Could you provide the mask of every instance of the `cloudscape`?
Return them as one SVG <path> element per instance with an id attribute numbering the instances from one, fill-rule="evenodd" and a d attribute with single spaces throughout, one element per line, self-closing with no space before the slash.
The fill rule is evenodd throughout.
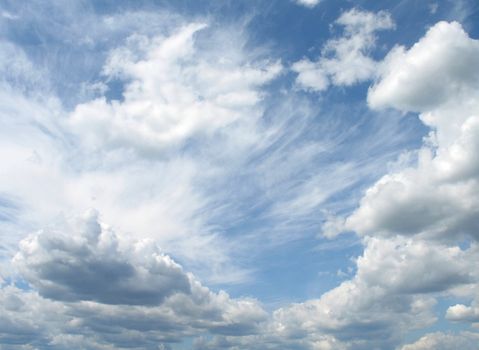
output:
<path id="1" fill-rule="evenodd" d="M 144 0 L 4 1 L 0 5 L 0 350 L 90 349 L 201 350 L 479 350 L 479 3 L 475 0 L 270 0 Z"/>

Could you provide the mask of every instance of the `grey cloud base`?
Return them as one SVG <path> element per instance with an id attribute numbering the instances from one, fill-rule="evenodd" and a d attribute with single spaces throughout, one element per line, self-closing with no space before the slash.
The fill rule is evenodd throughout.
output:
<path id="1" fill-rule="evenodd" d="M 44 230 L 22 241 L 20 245 L 20 251 L 14 258 L 14 263 L 29 283 L 37 289 L 41 296 L 55 300 L 72 301 L 93 301 L 106 304 L 145 305 L 157 305 L 162 303 L 166 297 L 176 293 L 191 294 L 190 280 L 180 267 L 167 256 L 160 254 L 153 244 L 146 242 L 139 242 L 129 247 L 121 247 L 115 234 L 110 230 L 101 228 L 95 211 L 90 211 L 83 220 L 79 220 L 77 228 L 65 222 L 65 226 Z"/>

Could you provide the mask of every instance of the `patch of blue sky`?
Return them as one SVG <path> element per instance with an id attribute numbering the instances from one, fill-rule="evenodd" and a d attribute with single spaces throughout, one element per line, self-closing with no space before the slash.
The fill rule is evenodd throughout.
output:
<path id="1" fill-rule="evenodd" d="M 250 257 L 258 268 L 252 280 L 240 284 L 228 285 L 219 284 L 213 287 L 226 289 L 234 297 L 253 297 L 259 299 L 268 311 L 273 311 L 280 307 L 310 299 L 316 299 L 326 292 L 338 286 L 341 282 L 353 277 L 355 272 L 354 259 L 362 253 L 362 244 L 350 234 L 336 241 L 329 241 L 318 244 L 318 239 L 311 237 L 291 242 L 287 245 L 276 246 L 268 251 L 263 250 L 260 254 L 251 253 Z"/>

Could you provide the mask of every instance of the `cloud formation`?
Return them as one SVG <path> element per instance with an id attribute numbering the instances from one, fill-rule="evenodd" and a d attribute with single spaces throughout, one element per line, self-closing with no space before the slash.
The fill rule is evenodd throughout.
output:
<path id="1" fill-rule="evenodd" d="M 338 86 L 348 86 L 371 79 L 375 74 L 377 63 L 368 55 L 375 46 L 376 40 L 375 32 L 394 28 L 394 23 L 389 13 L 385 12 L 374 13 L 353 9 L 345 12 L 334 23 L 345 28 L 342 38 L 328 40 L 323 48 L 321 57 L 315 62 L 305 58 L 293 64 L 292 70 L 298 74 L 296 81 L 299 87 L 307 90 L 320 91 L 327 89 L 330 84 Z"/>
<path id="2" fill-rule="evenodd" d="M 145 13 L 101 17 L 102 25 L 125 34 L 122 45 L 110 51 L 102 69 L 104 81 L 85 83 L 86 92 L 70 112 L 50 93 L 50 83 L 36 67 L 19 47 L 1 42 L 7 54 L 0 54 L 0 127 L 0 181 L 1 260 L 9 268 L 0 270 L 0 349 L 53 349 L 107 349 L 126 348 L 149 349 L 334 349 L 341 350 L 392 349 L 475 348 L 477 332 L 423 333 L 438 320 L 474 325 L 479 322 L 478 301 L 479 163 L 476 155 L 479 150 L 478 41 L 470 38 L 458 23 L 438 22 L 411 48 L 394 47 L 381 62 L 373 59 L 377 32 L 395 27 L 389 12 L 375 13 L 348 9 L 334 23 L 344 29 L 342 37 L 327 40 L 321 57 L 314 61 L 303 59 L 291 67 L 298 73 L 295 86 L 311 91 L 323 91 L 330 86 L 348 86 L 371 80 L 367 101 L 374 112 L 354 113 L 354 119 L 384 118 L 384 126 L 376 128 L 351 118 L 351 104 L 341 113 L 333 106 L 313 103 L 308 94 L 298 94 L 288 79 L 281 80 L 282 63 L 244 45 L 242 34 L 197 19 L 164 24 L 160 29 L 145 29 Z M 285 262 L 278 261 L 286 241 L 293 247 L 302 238 L 307 253 L 322 217 L 332 217 L 325 223 L 323 235 L 333 239 L 343 231 L 354 231 L 364 250 L 348 250 L 348 272 L 326 292 L 317 292 L 320 281 L 301 297 L 264 306 L 255 298 L 230 296 L 226 291 L 206 287 L 204 283 L 251 282 L 230 295 L 244 295 L 244 287 L 257 283 L 242 265 L 262 269 L 264 261 L 306 269 L 301 254 L 287 250 Z M 415 112 L 430 131 L 418 150 L 406 153 L 379 179 L 377 164 L 393 158 L 399 150 L 368 151 L 394 145 L 401 135 L 399 113 Z M 445 296 L 460 299 L 442 315 L 435 306 Z M 21 241 L 11 264 L 5 246 Z M 344 192 L 356 192 L 369 187 L 358 204 Z M 71 214 L 92 206 L 99 208 L 100 215 L 94 210 L 71 220 Z M 323 244 L 321 254 L 348 240 Z M 404 340 L 421 331 L 418 341 L 404 345 Z M 370 132 L 358 137 L 361 127 Z M 259 254 L 274 249 L 267 257 Z"/>
<path id="3" fill-rule="evenodd" d="M 473 69 L 479 55 L 479 41 L 470 38 L 458 22 L 439 22 L 430 28 L 422 39 L 408 49 L 398 46 L 389 52 L 380 66 L 379 79 L 369 90 L 368 103 L 372 108 L 391 107 L 405 111 L 426 112 L 452 102 L 456 104 L 477 88 L 479 81 L 479 74 Z"/>
<path id="4" fill-rule="evenodd" d="M 417 161 L 383 177 L 367 190 L 357 209 L 342 222 L 336 217 L 326 226 L 329 237 L 345 230 L 352 230 L 365 237 L 366 246 L 363 256 L 358 259 L 355 280 L 364 280 L 367 287 L 379 286 L 389 288 L 388 296 L 398 293 L 411 293 L 423 297 L 429 293 L 446 292 L 450 294 L 474 299 L 479 277 L 473 266 L 478 260 L 477 251 L 479 174 L 477 157 L 479 133 L 476 127 L 478 118 L 477 91 L 478 81 L 474 62 L 479 62 L 478 41 L 468 37 L 458 23 L 440 22 L 431 28 L 422 39 L 408 50 L 402 47 L 394 48 L 380 65 L 381 69 L 380 75 L 369 91 L 368 100 L 373 108 L 391 107 L 414 112 L 420 112 L 419 117 L 431 130 L 421 149 L 412 155 Z M 464 344 L 464 348 L 470 347 L 476 334 L 449 335 L 437 333 L 422 338 L 404 349 L 427 349 L 442 346 L 449 348 L 455 344 Z M 471 306 L 460 304 L 449 307 L 445 316 L 449 321 L 478 322 L 475 300 Z M 455 288 L 459 284 L 468 283 L 472 288 Z M 470 243 L 465 247 L 459 247 L 464 240 Z M 409 304 L 402 300 L 396 304 L 404 306 Z M 379 259 L 369 265 L 372 257 Z M 372 249 L 380 245 L 382 249 Z M 470 62 L 463 65 L 457 62 Z"/>
<path id="5" fill-rule="evenodd" d="M 74 227 L 68 225 L 42 231 L 23 240 L 20 244 L 20 251 L 14 258 L 14 263 L 24 277 L 45 297 L 57 300 L 70 301 L 88 300 L 107 304 L 146 305 L 158 305 L 167 297 L 175 293 L 189 294 L 191 290 L 190 282 L 187 275 L 182 270 L 170 257 L 160 254 L 150 242 L 140 242 L 120 248 L 117 236 L 110 229 L 102 228 L 98 221 L 98 217 L 96 211 L 91 211 Z"/>
<path id="6" fill-rule="evenodd" d="M 423 146 L 417 153 L 417 164 L 386 175 L 367 191 L 358 208 L 345 222 L 345 227 L 363 235 L 419 235 L 441 239 L 459 240 L 466 236 L 477 239 L 479 204 L 477 197 L 479 190 L 479 163 L 477 158 L 479 133 L 479 106 L 477 102 L 479 81 L 475 67 L 472 63 L 479 61 L 479 42 L 468 37 L 457 23 L 440 22 L 430 29 L 424 38 L 407 51 L 403 48 L 393 49 L 384 62 L 382 75 L 369 91 L 369 101 L 375 107 L 381 105 L 421 112 L 420 119 L 433 129 Z M 432 89 L 448 89 L 448 91 L 436 91 L 426 88 L 424 84 L 436 87 Z M 457 65 L 459 56 L 470 63 Z M 420 77 L 415 72 L 421 71 Z"/>
<path id="7" fill-rule="evenodd" d="M 126 47 L 114 51 L 104 69 L 107 76 L 119 78 L 127 82 L 124 88 L 122 101 L 107 101 L 101 98 L 77 106 L 71 117 L 72 127 L 91 148 L 124 148 L 133 150 L 139 153 L 154 153 L 182 143 L 199 133 L 212 134 L 247 115 L 252 119 L 256 111 L 253 109 L 261 99 L 260 87 L 278 76 L 282 68 L 279 63 L 264 63 L 258 67 L 249 66 L 244 62 L 234 62 L 235 57 L 225 57 L 213 64 L 210 57 L 195 48 L 194 35 L 198 35 L 207 25 L 194 23 L 185 26 L 168 37 L 159 37 L 151 39 L 144 37 L 132 37 Z"/>
<path id="8" fill-rule="evenodd" d="M 101 345 L 125 347 L 125 340 L 137 348 L 155 348 L 154 342 L 176 342 L 189 335 L 206 331 L 216 334 L 226 334 L 243 335 L 256 333 L 258 327 L 266 318 L 266 313 L 255 299 L 232 299 L 224 292 L 215 293 L 200 284 L 192 274 L 185 273 L 169 256 L 160 253 L 153 241 L 122 242 L 112 229 L 98 221 L 98 214 L 92 210 L 82 217 L 44 229 L 23 240 L 20 245 L 20 250 L 14 259 L 14 264 L 22 275 L 37 292 L 22 290 L 8 285 L 1 288 L 2 297 L 7 301 L 2 304 L 5 309 L 0 334 L 5 334 L 4 342 L 24 344 L 43 342 L 44 347 L 57 342 L 64 344 L 68 341 L 71 329 L 75 327 L 80 348 L 88 348 L 88 336 L 93 335 L 91 340 L 99 349 Z M 16 336 L 18 340 L 9 335 L 15 328 L 22 329 Z M 42 315 L 33 318 L 38 313 Z"/>

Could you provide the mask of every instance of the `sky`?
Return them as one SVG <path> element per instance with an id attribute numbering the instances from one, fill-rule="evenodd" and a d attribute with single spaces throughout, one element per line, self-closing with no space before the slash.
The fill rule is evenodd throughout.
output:
<path id="1" fill-rule="evenodd" d="M 313 350 L 477 350 L 479 342 L 479 71 L 479 3 L 475 0 L 368 0 L 171 1 L 133 0 L 18 1 L 4 0 L 0 4 L 0 350 L 87 349 L 206 350 L 210 349 Z"/>

